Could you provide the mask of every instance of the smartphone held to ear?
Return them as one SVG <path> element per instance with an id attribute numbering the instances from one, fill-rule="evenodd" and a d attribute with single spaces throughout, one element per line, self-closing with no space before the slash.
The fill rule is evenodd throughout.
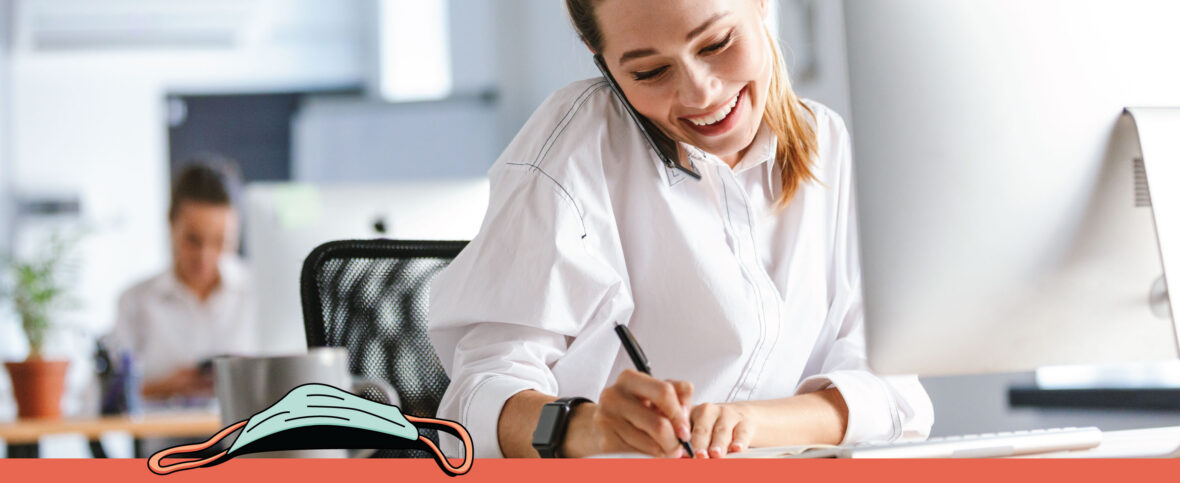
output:
<path id="1" fill-rule="evenodd" d="M 611 89 L 622 103 L 630 116 L 638 125 L 645 138 L 666 166 L 680 170 L 696 180 L 700 180 L 701 176 L 692 165 L 682 161 L 678 143 L 671 139 L 661 131 L 649 120 L 638 113 L 623 93 L 621 88 L 606 66 L 601 55 L 594 55 L 594 63 L 606 79 Z"/>

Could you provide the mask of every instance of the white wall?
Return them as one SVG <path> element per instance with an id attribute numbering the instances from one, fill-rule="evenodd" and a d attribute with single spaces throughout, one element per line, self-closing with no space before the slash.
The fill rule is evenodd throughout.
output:
<path id="1" fill-rule="evenodd" d="M 842 2 L 827 0 L 780 0 L 780 41 L 794 87 L 800 96 L 821 102 L 845 117 L 850 125 L 850 102 L 848 82 L 848 71 Z M 814 61 L 809 67 L 808 58 Z"/>
<path id="2" fill-rule="evenodd" d="M 8 254 L 9 241 L 10 177 L 9 172 L 10 148 L 8 119 L 10 114 L 10 76 L 9 71 L 10 57 L 11 9 L 12 5 L 10 0 L 0 0 L 0 255 Z M 4 355 L 17 350 L 14 343 L 19 337 L 19 330 L 7 303 L 0 301 L 0 360 L 4 359 Z M 4 372 L 0 370 L 0 420 L 8 420 L 15 416 L 15 409 L 11 401 L 10 390 L 10 381 Z"/>
<path id="3" fill-rule="evenodd" d="M 8 121 L 11 103 L 9 94 L 10 88 L 10 58 L 11 10 L 12 4 L 10 0 L 0 0 L 0 254 L 6 253 L 9 241 L 7 231 L 9 210 L 10 206 L 8 202 L 9 191 L 8 186 L 9 182 L 8 167 L 10 156 L 9 127 Z"/>
<path id="4" fill-rule="evenodd" d="M 507 144 L 540 103 L 553 92 L 573 81 L 601 75 L 594 66 L 590 53 L 578 38 L 568 19 L 563 1 L 545 0 L 501 0 L 496 22 L 502 27 L 496 42 L 501 55 L 500 64 L 501 68 L 500 79 L 504 106 L 501 136 Z"/>
<path id="5" fill-rule="evenodd" d="M 9 130 L 8 119 L 10 111 L 10 58 L 11 10 L 12 4 L 10 0 L 0 0 L 0 227 L 7 227 L 7 221 L 8 171 L 7 167 L 10 156 L 9 149 Z M 5 253 L 7 248 L 7 235 L 0 230 L 0 253 Z"/>

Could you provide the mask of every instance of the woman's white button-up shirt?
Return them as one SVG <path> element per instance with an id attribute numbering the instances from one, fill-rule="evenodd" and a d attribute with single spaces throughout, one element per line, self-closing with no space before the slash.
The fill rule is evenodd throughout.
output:
<path id="1" fill-rule="evenodd" d="M 500 457 L 496 425 L 506 399 L 529 388 L 554 396 L 596 397 L 632 364 L 613 330 L 615 323 L 627 324 L 647 355 L 655 378 L 690 381 L 694 386 L 693 403 L 775 399 L 836 386 L 850 410 L 844 443 L 928 436 L 934 410 L 916 376 L 879 377 L 866 366 L 856 227 L 852 197 L 850 140 L 842 118 L 824 106 L 810 101 L 819 148 L 813 167 L 818 181 L 804 183 L 785 210 L 775 206 L 780 190 L 780 167 L 774 162 L 776 138 L 764 124 L 741 161 L 733 169 L 714 156 L 687 145 L 688 157 L 703 177 L 699 182 L 661 163 L 602 79 L 576 82 L 546 99 L 490 170 L 492 198 L 479 234 L 432 283 L 429 333 L 451 381 L 437 414 L 469 428 L 477 457 Z"/>
<path id="2" fill-rule="evenodd" d="M 155 381 L 169 376 L 179 369 L 193 368 L 208 358 L 227 355 L 254 355 L 259 353 L 259 343 L 255 334 L 257 315 L 254 289 L 247 269 L 236 256 L 224 256 L 219 261 L 220 284 L 203 302 L 178 279 L 172 268 L 128 288 L 118 299 L 118 313 L 114 328 L 105 341 L 112 350 L 129 350 L 146 381 Z"/>

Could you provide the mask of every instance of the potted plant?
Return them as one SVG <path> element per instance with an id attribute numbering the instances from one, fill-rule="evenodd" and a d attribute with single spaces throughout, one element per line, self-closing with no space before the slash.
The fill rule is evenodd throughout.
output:
<path id="1" fill-rule="evenodd" d="M 29 352 L 24 362 L 6 362 L 5 366 L 11 379 L 18 408 L 18 417 L 34 419 L 56 419 L 61 417 L 61 401 L 64 391 L 68 360 L 47 359 L 44 354 L 45 342 L 53 327 L 53 312 L 67 303 L 65 279 L 66 256 L 70 243 L 58 236 L 52 236 L 41 256 L 25 261 L 10 263 L 11 285 L 5 292 L 19 316 L 22 330 L 28 342 Z"/>

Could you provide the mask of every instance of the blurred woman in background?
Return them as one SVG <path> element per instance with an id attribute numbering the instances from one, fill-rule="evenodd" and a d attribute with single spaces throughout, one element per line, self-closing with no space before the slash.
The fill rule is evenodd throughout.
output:
<path id="1" fill-rule="evenodd" d="M 180 169 L 173 182 L 168 213 L 172 257 L 171 266 L 162 272 L 130 287 L 120 296 L 115 327 L 108 341 L 117 349 L 130 351 L 143 376 L 142 394 L 149 399 L 167 399 L 177 397 L 207 397 L 212 395 L 212 379 L 208 365 L 211 358 L 220 355 L 247 355 L 256 351 L 255 322 L 255 304 L 246 271 L 236 254 L 239 240 L 239 221 L 234 202 L 241 183 L 236 166 L 228 161 L 213 160 L 191 162 Z"/>

